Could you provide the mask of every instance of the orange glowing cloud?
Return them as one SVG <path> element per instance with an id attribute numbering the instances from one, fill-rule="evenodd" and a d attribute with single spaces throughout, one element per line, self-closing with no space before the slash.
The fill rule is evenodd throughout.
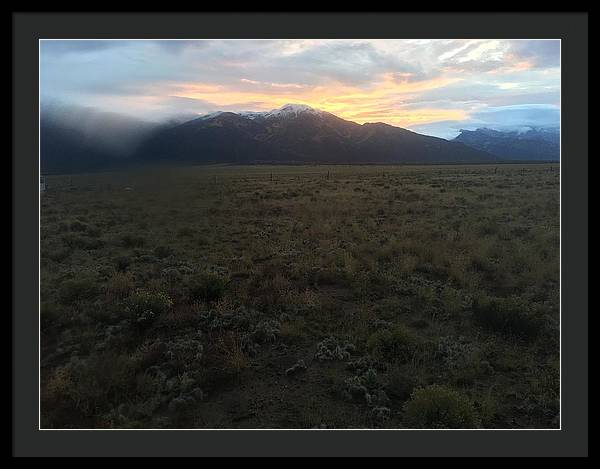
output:
<path id="1" fill-rule="evenodd" d="M 506 124 L 502 107 L 518 105 L 530 110 L 539 104 L 556 105 L 560 102 L 560 42 L 556 40 L 506 40 L 496 39 L 438 40 L 354 39 L 340 40 L 316 39 L 304 40 L 275 40 L 143 41 L 84 41 L 41 40 L 40 45 L 40 101 L 58 101 L 87 106 L 155 122 L 171 119 L 181 120 L 216 111 L 267 111 L 291 103 L 306 104 L 358 123 L 378 122 L 450 136 L 463 124 L 498 126 Z M 541 110 L 516 112 L 509 118 L 519 126 L 537 123 Z M 543 115 L 553 119 L 553 110 Z"/>
<path id="2" fill-rule="evenodd" d="M 303 104 L 332 113 L 342 118 L 360 123 L 382 121 L 393 125 L 404 126 L 429 123 L 444 120 L 454 120 L 467 118 L 467 113 L 462 109 L 440 109 L 430 108 L 406 110 L 402 108 L 403 102 L 416 96 L 421 92 L 443 87 L 462 80 L 456 77 L 439 77 L 427 80 L 411 81 L 408 74 L 390 74 L 382 74 L 378 81 L 366 88 L 357 87 L 334 82 L 327 86 L 311 86 L 292 83 L 267 83 L 243 78 L 239 80 L 243 86 L 228 85 L 218 86 L 192 82 L 173 84 L 170 95 L 179 98 L 195 99 L 213 103 L 217 108 L 254 103 L 251 110 L 268 110 L 280 107 L 290 102 Z"/>

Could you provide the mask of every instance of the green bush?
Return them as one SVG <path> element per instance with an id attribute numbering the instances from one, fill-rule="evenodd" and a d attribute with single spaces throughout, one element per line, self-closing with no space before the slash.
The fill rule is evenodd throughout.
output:
<path id="1" fill-rule="evenodd" d="M 525 301 L 517 297 L 501 298 L 491 297 L 482 295 L 474 299 L 473 304 L 473 318 L 484 327 L 494 332 L 506 335 L 512 335 L 528 339 L 536 336 L 540 331 L 542 327 L 542 322 L 536 313 L 533 307 Z"/>
<path id="2" fill-rule="evenodd" d="M 218 300 L 224 295 L 226 284 L 225 280 L 219 276 L 211 273 L 205 273 L 195 277 L 191 282 L 190 287 L 190 298 L 192 301 L 196 301 L 200 300 L 209 302 Z"/>
<path id="3" fill-rule="evenodd" d="M 63 282 L 59 291 L 59 296 L 62 302 L 66 304 L 71 304 L 77 302 L 91 299 L 99 293 L 99 288 L 95 279 L 84 277 L 79 278 L 70 279 Z"/>
<path id="4" fill-rule="evenodd" d="M 465 396 L 457 391 L 441 385 L 436 384 L 414 390 L 409 401 L 404 405 L 404 423 L 411 428 L 476 428 L 479 424 L 479 419 L 471 401 Z"/>
<path id="5" fill-rule="evenodd" d="M 397 326 L 392 329 L 386 329 L 375 332 L 367 339 L 367 348 L 375 358 L 393 362 L 398 361 L 405 361 L 409 359 L 417 343 L 415 335 L 408 329 L 402 326 Z"/>
<path id="6" fill-rule="evenodd" d="M 120 300 L 128 296 L 134 287 L 134 280 L 132 275 L 129 273 L 116 272 L 111 278 L 109 278 L 105 286 L 105 290 L 110 299 L 116 300 Z"/>
<path id="7" fill-rule="evenodd" d="M 127 310 L 131 313 L 135 322 L 140 326 L 146 326 L 159 316 L 167 312 L 172 307 L 173 303 L 169 296 L 161 292 L 153 292 L 142 290 L 137 290 L 126 299 Z"/>
<path id="8" fill-rule="evenodd" d="M 114 352 L 107 352 L 99 355 L 95 354 L 86 359 L 74 358 L 64 366 L 57 368 L 49 380 L 45 392 L 45 396 L 48 400 L 61 403 L 82 416 L 91 417 L 108 410 L 111 406 L 130 397 L 135 383 L 135 362 L 125 355 L 119 355 Z"/>

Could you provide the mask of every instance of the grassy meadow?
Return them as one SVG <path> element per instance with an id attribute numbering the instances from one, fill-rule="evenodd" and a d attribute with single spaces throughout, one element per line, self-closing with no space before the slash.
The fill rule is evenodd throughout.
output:
<path id="1" fill-rule="evenodd" d="M 535 165 L 407 166 L 200 166 L 47 177 L 48 190 L 41 195 L 41 426 L 49 428 L 559 428 L 559 166 Z"/>

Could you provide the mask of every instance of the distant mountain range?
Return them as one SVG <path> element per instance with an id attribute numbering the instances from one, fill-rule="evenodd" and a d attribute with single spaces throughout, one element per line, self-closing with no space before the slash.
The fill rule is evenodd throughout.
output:
<path id="1" fill-rule="evenodd" d="M 528 147 L 533 148 L 534 134 L 524 139 L 516 135 L 482 129 L 470 132 L 464 131 L 452 141 L 420 134 L 401 128 L 381 123 L 358 124 L 304 105 L 290 104 L 269 112 L 217 112 L 182 122 L 173 121 L 164 125 L 147 124 L 107 113 L 77 111 L 76 116 L 65 109 L 42 112 L 41 127 L 41 164 L 43 172 L 73 172 L 106 169 L 160 162 L 178 164 L 246 164 L 269 163 L 291 164 L 314 163 L 366 164 L 375 163 L 488 163 L 508 159 L 555 159 L 545 157 L 550 150 L 540 151 L 540 147 L 551 148 L 554 144 L 549 135 L 542 145 L 538 143 L 536 153 L 526 151 Z"/>
<path id="2" fill-rule="evenodd" d="M 330 113 L 314 109 L 308 106 L 289 104 L 279 109 L 263 113 L 257 112 L 240 113 L 220 112 L 201 117 L 156 133 L 139 148 L 137 158 L 144 160 L 181 161 L 193 163 L 430 163 L 495 161 L 492 155 L 456 142 L 450 142 L 440 138 L 422 135 L 400 128 L 381 123 L 359 124 L 342 119 Z"/>
<path id="3" fill-rule="evenodd" d="M 453 140 L 483 151 L 490 153 L 503 160 L 556 161 L 560 159 L 560 132 L 558 128 L 530 128 L 524 131 L 501 131 L 485 128 L 481 128 L 473 131 L 464 130 Z"/>

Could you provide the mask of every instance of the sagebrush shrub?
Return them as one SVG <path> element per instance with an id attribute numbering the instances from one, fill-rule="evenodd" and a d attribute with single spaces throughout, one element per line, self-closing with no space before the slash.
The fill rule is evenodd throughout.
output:
<path id="1" fill-rule="evenodd" d="M 57 368 L 49 380 L 45 397 L 55 401 L 59 401 L 81 415 L 89 417 L 107 410 L 110 406 L 127 398 L 135 383 L 135 364 L 127 355 L 119 355 L 114 352 L 108 352 L 93 355 L 85 359 L 74 358 L 64 366 Z"/>
<path id="2" fill-rule="evenodd" d="M 132 314 L 134 321 L 141 326 L 151 323 L 156 317 L 165 313 L 172 307 L 173 303 L 169 296 L 161 292 L 153 292 L 142 290 L 137 290 L 126 299 L 127 310 Z"/>
<path id="3" fill-rule="evenodd" d="M 393 362 L 396 361 L 405 361 L 409 358 L 418 342 L 416 336 L 408 329 L 402 326 L 397 326 L 392 329 L 383 329 L 372 334 L 367 341 L 367 347 L 373 356 L 379 359 Z"/>
<path id="4" fill-rule="evenodd" d="M 230 331 L 222 337 L 220 346 L 225 358 L 225 363 L 226 367 L 236 373 L 239 373 L 250 365 L 250 360 L 244 349 L 243 339 L 239 333 Z"/>
<path id="5" fill-rule="evenodd" d="M 258 323 L 253 329 L 250 335 L 252 341 L 260 344 L 267 343 L 272 343 L 276 341 L 280 333 L 280 328 L 281 326 L 279 322 L 275 320 L 263 320 Z"/>
<path id="6" fill-rule="evenodd" d="M 134 287 L 134 281 L 132 275 L 127 273 L 118 272 L 110 278 L 107 283 L 105 287 L 106 293 L 110 298 L 120 300 L 126 297 L 130 294 Z"/>
<path id="7" fill-rule="evenodd" d="M 349 358 L 356 348 L 352 343 L 343 342 L 334 337 L 328 337 L 317 344 L 317 350 L 314 357 L 320 361 L 339 360 L 344 360 Z"/>
<path id="8" fill-rule="evenodd" d="M 226 284 L 225 280 L 219 276 L 211 273 L 205 273 L 195 277 L 191 282 L 190 287 L 190 298 L 192 301 L 196 301 L 200 300 L 209 302 L 219 300 L 224 295 Z"/>
<path id="9" fill-rule="evenodd" d="M 465 396 L 457 391 L 445 386 L 435 384 L 414 390 L 409 401 L 404 405 L 404 416 L 405 424 L 412 428 L 476 428 L 480 422 L 472 402 Z"/>

